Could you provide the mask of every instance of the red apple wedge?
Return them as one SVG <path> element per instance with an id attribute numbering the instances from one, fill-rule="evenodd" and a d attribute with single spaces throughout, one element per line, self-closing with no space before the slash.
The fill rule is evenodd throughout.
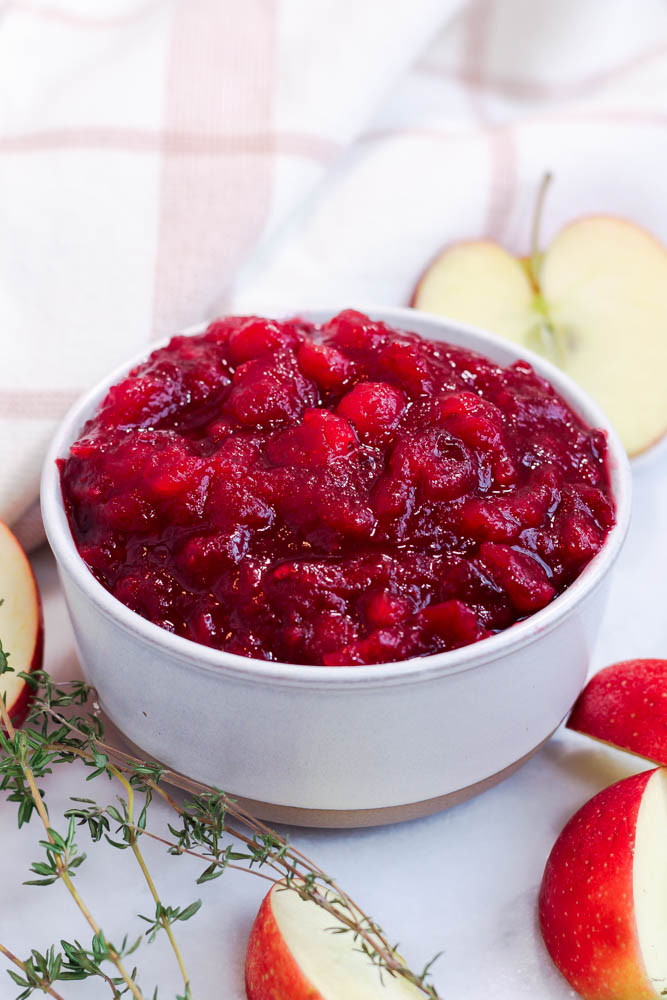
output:
<path id="1" fill-rule="evenodd" d="M 28 673 L 41 668 L 43 651 L 43 626 L 39 591 L 29 562 L 19 543 L 6 525 L 0 521 L 0 617 L 0 641 L 5 652 L 9 654 L 8 660 L 11 671 L 0 674 L 0 695 L 4 695 L 6 705 L 13 723 L 20 726 L 27 713 L 32 689 L 18 674 L 22 672 Z"/>
<path id="2" fill-rule="evenodd" d="M 664 373 L 667 368 L 667 251 L 651 234 L 633 223 L 616 217 L 597 216 L 575 220 L 559 233 L 543 255 L 536 252 L 522 261 L 490 241 L 460 243 L 445 249 L 428 267 L 418 284 L 411 305 L 483 328 L 547 356 L 580 383 L 609 415 L 630 455 L 639 454 L 667 432 L 667 394 L 664 387 Z"/>
<path id="3" fill-rule="evenodd" d="M 620 662 L 603 669 L 591 679 L 579 697 L 567 722 L 568 728 L 660 764 L 667 765 L 667 660 L 655 659 L 640 659 Z"/>
<path id="4" fill-rule="evenodd" d="M 360 950 L 351 933 L 335 933 L 330 929 L 337 924 L 332 915 L 311 901 L 304 900 L 293 890 L 284 888 L 284 883 L 277 883 L 264 898 L 250 934 L 246 958 L 246 989 L 248 1000 L 404 1000 L 423 997 L 422 991 L 404 979 L 384 973 L 380 979 L 380 972 Z"/>
<path id="5" fill-rule="evenodd" d="M 659 768 L 623 780 L 597 794 L 569 821 L 554 846 L 546 866 L 539 899 L 539 917 L 543 938 L 553 961 L 576 992 L 586 1000 L 652 1000 L 667 991 L 667 769 Z"/>

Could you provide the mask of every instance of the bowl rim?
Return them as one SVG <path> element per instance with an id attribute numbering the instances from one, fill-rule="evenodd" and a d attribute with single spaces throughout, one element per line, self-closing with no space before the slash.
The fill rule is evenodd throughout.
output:
<path id="1" fill-rule="evenodd" d="M 560 625 L 600 584 L 617 559 L 629 528 L 631 497 L 631 473 L 627 454 L 608 418 L 588 394 L 565 373 L 540 356 L 522 346 L 478 328 L 407 307 L 386 307 L 363 304 L 353 307 L 373 318 L 407 330 L 416 325 L 437 331 L 436 339 L 449 340 L 491 357 L 505 355 L 498 363 L 507 364 L 520 358 L 529 362 L 540 376 L 546 378 L 588 424 L 607 432 L 609 470 L 616 507 L 616 520 L 601 549 L 569 587 L 544 608 L 500 633 L 458 649 L 389 663 L 341 666 L 305 665 L 262 660 L 214 649 L 168 632 L 129 609 L 102 586 L 79 555 L 66 517 L 56 460 L 64 455 L 107 390 L 130 370 L 171 339 L 170 335 L 147 345 L 100 380 L 71 406 L 54 434 L 45 459 L 41 481 L 41 505 L 46 535 L 59 567 L 104 616 L 142 640 L 196 670 L 234 677 L 249 683 L 268 683 L 291 687 L 339 689 L 412 683 L 480 667 L 531 643 Z M 270 314 L 282 318 L 298 316 L 320 324 L 341 311 L 338 307 L 308 306 L 293 310 L 278 309 Z M 207 322 L 180 331 L 187 335 L 206 330 Z"/>

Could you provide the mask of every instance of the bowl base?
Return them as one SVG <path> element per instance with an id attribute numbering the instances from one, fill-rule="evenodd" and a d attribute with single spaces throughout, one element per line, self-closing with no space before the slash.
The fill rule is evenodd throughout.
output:
<path id="1" fill-rule="evenodd" d="M 233 795 L 239 804 L 260 819 L 282 824 L 317 828 L 346 829 L 387 825 L 421 818 L 447 809 L 462 803 L 493 787 L 512 775 L 537 753 L 552 736 L 553 732 L 548 737 L 517 761 L 485 779 L 449 793 L 432 798 L 402 805 L 367 809 L 312 809 L 275 804 Z"/>
<path id="2" fill-rule="evenodd" d="M 314 828 L 347 829 L 388 825 L 420 818 L 442 811 L 462 803 L 495 786 L 516 772 L 546 744 L 558 727 L 555 728 L 547 737 L 520 759 L 488 777 L 458 790 L 428 799 L 402 805 L 365 809 L 314 809 L 276 804 L 245 797 L 231 792 L 227 793 L 245 809 L 259 819 L 281 824 Z M 133 750 L 140 759 L 154 759 L 139 746 L 118 730 L 123 739 Z"/>

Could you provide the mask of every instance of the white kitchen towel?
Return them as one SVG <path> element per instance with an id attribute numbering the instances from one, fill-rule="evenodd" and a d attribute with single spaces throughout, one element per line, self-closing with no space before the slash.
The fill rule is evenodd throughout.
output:
<path id="1" fill-rule="evenodd" d="M 450 240 L 491 236 L 520 253 L 527 249 L 530 214 L 537 184 L 547 168 L 556 175 L 545 211 L 544 238 L 577 214 L 604 211 L 627 215 L 667 238 L 667 8 L 657 0 L 360 0 L 94 0 L 4 0 L 0 14 L 0 517 L 16 525 L 28 545 L 41 537 L 36 500 L 40 465 L 53 426 L 73 399 L 112 366 L 156 338 L 225 311 L 291 310 L 305 304 L 407 303 L 425 261 Z"/>

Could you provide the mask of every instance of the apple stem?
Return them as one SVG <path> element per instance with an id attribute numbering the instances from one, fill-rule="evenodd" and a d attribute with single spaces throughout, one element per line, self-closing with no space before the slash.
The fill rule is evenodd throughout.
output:
<path id="1" fill-rule="evenodd" d="M 536 291 L 540 291 L 539 273 L 541 256 L 540 245 L 540 232 L 544 205 L 547 192 L 553 178 L 552 172 L 546 172 L 542 179 L 538 190 L 533 217 L 532 224 L 530 246 L 530 256 L 529 267 L 531 279 Z"/>
<path id="2" fill-rule="evenodd" d="M 540 272 L 542 260 L 542 253 L 540 249 L 540 233 L 544 207 L 547 193 L 553 179 L 552 173 L 548 170 L 542 178 L 538 190 L 532 222 L 530 246 L 530 256 L 528 262 L 528 272 L 535 294 L 534 304 L 540 318 L 539 325 L 539 334 L 542 344 L 543 350 L 546 355 L 556 355 L 556 361 L 561 365 L 565 362 L 567 355 L 566 345 L 551 321 L 540 283 Z"/>

